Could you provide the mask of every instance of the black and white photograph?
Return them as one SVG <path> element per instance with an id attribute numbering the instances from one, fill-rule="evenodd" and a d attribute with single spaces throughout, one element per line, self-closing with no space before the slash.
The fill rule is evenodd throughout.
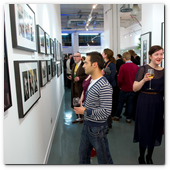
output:
<path id="1" fill-rule="evenodd" d="M 56 61 L 52 60 L 52 76 L 54 77 L 56 74 Z"/>
<path id="2" fill-rule="evenodd" d="M 51 48 L 50 45 L 51 44 L 50 41 L 50 37 L 45 31 L 45 51 L 46 55 L 49 55 L 50 53 Z"/>
<path id="3" fill-rule="evenodd" d="M 39 99 L 40 98 L 40 94 L 39 77 L 37 76 L 38 74 L 38 61 L 14 61 L 15 75 L 16 88 L 17 96 L 17 100 L 18 108 L 19 118 L 23 118 L 29 111 L 33 106 Z"/>
<path id="4" fill-rule="evenodd" d="M 37 25 L 36 28 L 37 26 L 37 33 L 38 47 L 38 53 L 45 54 L 46 51 L 45 48 L 46 50 L 45 45 L 45 33 L 43 29 L 42 30 L 41 26 Z"/>
<path id="5" fill-rule="evenodd" d="M 162 22 L 161 25 L 161 45 L 163 49 L 163 53 L 164 51 L 163 56 L 162 62 L 161 65 L 161 67 L 165 68 L 164 67 L 164 61 L 165 55 L 165 51 L 164 40 L 165 42 L 164 37 L 164 22 Z"/>
<path id="6" fill-rule="evenodd" d="M 52 59 L 47 61 L 47 68 L 48 66 L 47 70 L 48 68 L 47 73 L 48 81 L 50 81 L 52 77 Z"/>
<path id="7" fill-rule="evenodd" d="M 54 49 L 53 51 L 54 46 L 53 48 L 54 44 L 53 41 L 50 37 L 50 54 L 54 54 Z"/>
<path id="8" fill-rule="evenodd" d="M 57 76 L 58 78 L 61 74 L 61 66 L 59 62 L 57 65 Z"/>
<path id="9" fill-rule="evenodd" d="M 40 86 L 42 87 L 46 85 L 47 81 L 47 64 L 46 60 L 42 60 L 44 61 L 40 61 Z"/>
<path id="10" fill-rule="evenodd" d="M 57 52 L 58 54 L 57 42 L 58 42 L 56 38 L 54 38 L 54 57 L 56 61 L 57 59 Z"/>
<path id="11" fill-rule="evenodd" d="M 141 34 L 141 66 L 144 65 L 149 64 L 149 59 L 148 50 L 150 49 L 151 45 L 151 32 L 146 32 L 148 33 Z"/>
<path id="12" fill-rule="evenodd" d="M 35 14 L 33 10 L 31 9 L 29 5 L 25 4 L 10 4 L 10 16 L 11 24 L 12 40 L 13 48 L 16 48 L 24 50 L 33 51 L 37 51 L 36 46 L 36 33 L 35 18 Z"/>
<path id="13" fill-rule="evenodd" d="M 5 111 L 11 107 L 12 105 L 11 93 L 10 82 L 9 76 L 8 61 L 7 49 L 6 38 L 5 25 L 4 23 L 4 116 L 6 116 L 6 112 Z"/>

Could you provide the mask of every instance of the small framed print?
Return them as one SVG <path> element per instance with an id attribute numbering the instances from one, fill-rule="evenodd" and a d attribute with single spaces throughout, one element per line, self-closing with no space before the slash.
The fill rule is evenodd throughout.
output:
<path id="1" fill-rule="evenodd" d="M 39 68 L 40 72 L 39 70 L 40 75 L 39 73 L 40 77 L 40 87 L 42 87 L 46 85 L 47 81 L 47 64 L 46 60 L 43 60 L 39 62 L 39 66 L 40 70 Z"/>
<path id="2" fill-rule="evenodd" d="M 45 45 L 45 33 L 43 29 L 38 25 L 36 26 L 37 30 L 37 37 L 38 43 L 37 41 L 38 45 L 38 53 L 45 54 L 46 50 Z"/>
<path id="3" fill-rule="evenodd" d="M 45 31 L 45 51 L 46 55 L 50 55 L 50 49 L 51 51 L 50 43 L 51 45 L 50 41 L 50 37 Z"/>
<path id="4" fill-rule="evenodd" d="M 40 98 L 40 94 L 39 77 L 39 72 L 38 74 L 39 66 L 38 61 L 14 61 L 15 75 L 16 86 L 17 98 L 18 110 L 19 118 L 23 118 L 33 106 Z"/>
<path id="5" fill-rule="evenodd" d="M 61 74 L 61 64 L 59 62 L 57 65 L 57 76 L 58 78 Z"/>
<path id="6" fill-rule="evenodd" d="M 62 74 L 63 62 L 62 58 L 60 61 L 60 65 L 61 71 L 60 73 Z"/>
<path id="7" fill-rule="evenodd" d="M 10 11 L 11 30 L 12 34 L 12 42 L 13 48 L 16 48 L 29 51 L 37 51 L 36 46 L 36 33 L 35 18 L 35 14 L 33 10 L 31 9 L 29 5 L 25 4 L 11 4 L 9 5 Z"/>
<path id="8" fill-rule="evenodd" d="M 52 39 L 50 37 L 50 48 L 51 46 L 50 50 L 50 54 L 54 54 L 54 50 L 53 47 L 54 49 L 54 44 Z"/>
<path id="9" fill-rule="evenodd" d="M 165 43 L 164 36 L 164 22 L 162 22 L 161 25 L 161 45 L 163 49 L 163 58 L 161 63 L 161 67 L 165 68 L 164 67 L 164 63 L 165 55 L 165 50 L 164 41 Z"/>
<path id="10" fill-rule="evenodd" d="M 47 60 L 47 75 L 48 81 L 50 81 L 52 77 L 52 58 L 51 60 Z"/>
<path id="11" fill-rule="evenodd" d="M 53 78 L 56 74 L 56 61 L 54 60 L 52 60 L 52 66 Z"/>
<path id="12" fill-rule="evenodd" d="M 141 65 L 140 63 L 141 67 L 143 65 L 149 64 L 149 57 L 148 52 L 151 47 L 151 32 L 148 32 L 141 35 Z"/>

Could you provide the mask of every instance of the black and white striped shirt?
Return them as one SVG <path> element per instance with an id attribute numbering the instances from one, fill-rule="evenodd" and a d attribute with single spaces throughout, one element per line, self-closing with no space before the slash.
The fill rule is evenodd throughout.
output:
<path id="1" fill-rule="evenodd" d="M 113 93 L 112 87 L 108 81 L 103 75 L 95 84 L 93 84 L 89 90 L 87 90 L 85 98 L 84 107 L 85 107 L 87 111 L 87 115 L 84 115 L 84 123 L 90 126 L 101 126 L 106 125 L 108 116 L 111 114 L 112 106 L 112 91 Z"/>

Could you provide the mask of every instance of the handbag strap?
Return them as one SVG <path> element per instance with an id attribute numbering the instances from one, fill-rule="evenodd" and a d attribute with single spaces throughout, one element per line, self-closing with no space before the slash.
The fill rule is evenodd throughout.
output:
<path id="1" fill-rule="evenodd" d="M 111 62 L 112 61 L 108 62 L 108 63 L 105 68 L 106 69 Z"/>

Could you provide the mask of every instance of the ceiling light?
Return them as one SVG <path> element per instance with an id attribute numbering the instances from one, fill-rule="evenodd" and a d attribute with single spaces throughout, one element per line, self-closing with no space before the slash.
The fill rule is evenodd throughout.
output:
<path id="1" fill-rule="evenodd" d="M 98 33 L 79 33 L 79 35 L 98 35 Z"/>
<path id="2" fill-rule="evenodd" d="M 67 35 L 69 34 L 67 33 L 62 33 L 62 35 L 66 36 Z"/>
<path id="3" fill-rule="evenodd" d="M 97 5 L 98 4 L 94 4 L 92 7 L 94 8 L 92 9 L 95 9 Z"/>

